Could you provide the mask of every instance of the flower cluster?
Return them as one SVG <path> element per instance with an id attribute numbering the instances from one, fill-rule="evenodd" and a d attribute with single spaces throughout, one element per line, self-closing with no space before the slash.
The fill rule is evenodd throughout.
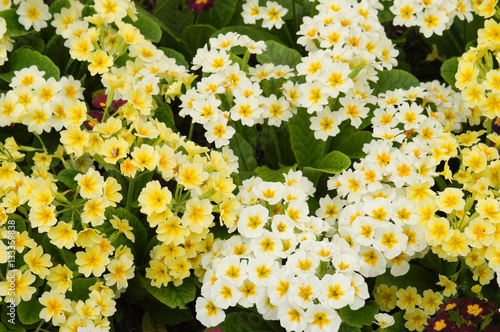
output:
<path id="1" fill-rule="evenodd" d="M 267 1 L 265 6 L 259 6 L 259 0 L 246 0 L 242 7 L 243 10 L 241 14 L 245 24 L 256 24 L 257 21 L 262 19 L 262 27 L 266 28 L 270 30 L 274 27 L 279 29 L 283 26 L 284 22 L 283 17 L 288 13 L 288 9 L 281 6 L 278 2 L 272 1 Z"/>
<path id="2" fill-rule="evenodd" d="M 460 299 L 450 298 L 447 302 L 440 305 L 440 309 L 433 318 L 428 318 L 426 331 L 451 331 L 460 329 L 466 331 L 481 331 L 490 332 L 498 330 L 498 326 L 490 325 L 492 316 L 500 314 L 493 302 L 481 299 L 476 299 L 464 297 Z"/>
<path id="3" fill-rule="evenodd" d="M 438 35 L 442 35 L 444 31 L 449 29 L 453 23 L 455 18 L 461 20 L 472 21 L 472 15 L 473 9 L 470 1 L 464 1 L 458 0 L 448 1 L 444 0 L 432 1 L 396 0 L 390 9 L 395 16 L 392 22 L 396 25 L 404 26 L 408 27 L 417 26 L 419 30 L 425 37 L 429 37 L 434 34 Z"/>
<path id="4" fill-rule="evenodd" d="M 259 178 L 252 178 L 243 182 L 237 197 L 242 204 L 238 211 L 238 220 L 234 227 L 240 233 L 226 240 L 215 241 L 212 251 L 202 258 L 203 267 L 207 270 L 203 281 L 202 292 L 196 303 L 197 319 L 207 326 L 215 326 L 225 319 L 224 309 L 238 305 L 249 307 L 256 306 L 257 310 L 266 320 L 278 320 L 287 331 L 298 331 L 327 329 L 335 332 L 342 322 L 336 310 L 346 306 L 356 309 L 362 307 L 369 296 L 368 287 L 361 275 L 357 273 L 357 263 L 355 253 L 346 241 L 338 236 L 331 239 L 322 239 L 321 234 L 332 232 L 332 226 L 325 220 L 310 215 L 306 199 L 315 192 L 312 183 L 299 172 L 289 171 L 284 182 L 266 182 Z"/>

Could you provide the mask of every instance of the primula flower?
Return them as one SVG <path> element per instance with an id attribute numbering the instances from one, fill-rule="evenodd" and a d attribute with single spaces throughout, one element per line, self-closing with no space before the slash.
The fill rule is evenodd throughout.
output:
<path id="1" fill-rule="evenodd" d="M 53 325 L 58 325 L 66 321 L 66 317 L 64 312 L 72 312 L 71 304 L 71 300 L 65 298 L 64 294 L 57 293 L 52 290 L 48 292 L 44 292 L 38 301 L 45 307 L 40 311 L 39 317 L 43 319 L 47 322 L 51 320 Z"/>
<path id="2" fill-rule="evenodd" d="M 155 180 L 148 183 L 142 190 L 138 198 L 138 201 L 141 207 L 141 212 L 148 215 L 154 212 L 157 213 L 161 213 L 167 209 L 167 206 L 170 202 L 172 198 L 172 194 L 166 186 L 162 188 L 160 182 Z"/>
<path id="3" fill-rule="evenodd" d="M 51 18 L 51 14 L 49 12 L 49 7 L 41 0 L 28 0 L 24 1 L 21 1 L 20 5 L 16 11 L 19 16 L 19 23 L 23 25 L 26 30 L 29 30 L 32 26 L 36 31 L 40 31 L 42 28 L 47 27 L 47 21 Z"/>
<path id="4" fill-rule="evenodd" d="M 98 245 L 94 245 L 91 247 L 87 247 L 84 253 L 81 251 L 76 253 L 76 258 L 75 263 L 79 265 L 78 272 L 84 274 L 87 278 L 93 273 L 96 277 L 100 277 L 105 270 L 105 266 L 110 262 L 108 255 L 103 253 Z"/>
<path id="5" fill-rule="evenodd" d="M 23 273 L 19 270 L 11 270 L 7 276 L 8 279 L 14 277 L 15 288 L 13 291 L 10 281 L 5 281 L 0 283 L 0 296 L 4 296 L 4 302 L 12 301 L 10 300 L 13 299 L 16 306 L 21 303 L 21 299 L 26 302 L 30 300 L 37 289 L 35 287 L 29 286 L 35 282 L 36 278 L 29 270 Z"/>
<path id="6" fill-rule="evenodd" d="M 187 3 L 188 8 L 189 8 L 194 11 L 194 12 L 199 13 L 203 11 L 207 11 L 215 5 L 215 0 L 188 0 Z"/>

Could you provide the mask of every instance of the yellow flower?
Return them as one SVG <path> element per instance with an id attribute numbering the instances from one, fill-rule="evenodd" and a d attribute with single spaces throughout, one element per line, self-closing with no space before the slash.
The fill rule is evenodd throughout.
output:
<path id="1" fill-rule="evenodd" d="M 29 251 L 23 256 L 24 260 L 27 264 L 31 272 L 39 276 L 43 279 L 47 275 L 50 273 L 48 268 L 52 266 L 51 258 L 49 254 L 43 254 L 43 246 L 37 246 Z"/>
<path id="2" fill-rule="evenodd" d="M 457 285 L 456 284 L 445 276 L 441 275 L 439 275 L 439 280 L 440 281 L 435 284 L 439 286 L 445 287 L 443 294 L 445 297 L 449 297 L 457 293 L 457 288 L 456 290 Z"/>
<path id="3" fill-rule="evenodd" d="M 46 278 L 49 286 L 51 287 L 51 289 L 58 293 L 66 293 L 67 290 L 72 291 L 72 284 L 73 272 L 65 265 L 60 265 L 60 264 L 48 270 L 50 271 Z"/>
<path id="4" fill-rule="evenodd" d="M 29 270 L 23 273 L 19 270 L 10 270 L 6 276 L 7 281 L 0 283 L 0 296 L 5 296 L 4 302 L 12 301 L 10 300 L 13 299 L 16 306 L 21 302 L 21 299 L 26 302 L 30 300 L 32 295 L 38 290 L 34 287 L 29 286 L 35 282 L 36 278 Z M 12 282 L 15 285 L 12 288 Z"/>
<path id="5" fill-rule="evenodd" d="M 68 154 L 74 153 L 78 157 L 83 154 L 83 150 L 89 138 L 89 134 L 85 131 L 81 130 L 79 126 L 72 126 L 65 130 L 60 132 L 61 137 L 60 141 L 64 146 Z"/>
<path id="6" fill-rule="evenodd" d="M 94 245 L 91 247 L 87 248 L 85 252 L 76 252 L 76 258 L 75 263 L 79 265 L 78 270 L 81 273 L 88 277 L 93 273 L 96 277 L 100 277 L 105 270 L 105 266 L 110 262 L 108 255 L 102 253 L 98 245 Z"/>
<path id="7" fill-rule="evenodd" d="M 432 315 L 438 310 L 440 305 L 443 301 L 443 296 L 441 293 L 432 291 L 431 289 L 428 289 L 423 292 L 422 302 L 420 306 L 424 311 L 427 315 Z"/>
<path id="8" fill-rule="evenodd" d="M 397 299 L 397 287 L 395 286 L 388 287 L 386 284 L 380 284 L 376 289 L 374 296 L 376 301 L 379 305 L 382 311 L 390 311 L 396 307 Z"/>
<path id="9" fill-rule="evenodd" d="M 158 155 L 152 146 L 144 144 L 140 147 L 135 147 L 133 152 L 131 154 L 132 158 L 132 163 L 138 168 L 142 171 L 146 169 L 151 170 L 157 167 L 158 159 Z"/>
<path id="10" fill-rule="evenodd" d="M 397 298 L 398 298 L 397 302 L 397 306 L 403 310 L 409 309 L 413 309 L 414 308 L 422 303 L 422 299 L 420 295 L 417 293 L 417 289 L 414 287 L 409 286 L 405 289 L 399 289 L 396 293 Z"/>
<path id="11" fill-rule="evenodd" d="M 185 237 L 189 235 L 189 229 L 181 225 L 181 220 L 178 216 L 173 216 L 164 221 L 164 220 L 159 222 L 157 231 L 156 231 L 158 235 L 158 239 L 166 244 L 173 243 L 177 245 L 184 243 Z"/>
<path id="12" fill-rule="evenodd" d="M 129 225 L 129 221 L 126 219 L 121 219 L 114 215 L 112 219 L 110 221 L 111 225 L 121 233 L 125 235 L 127 238 L 133 242 L 135 242 L 135 237 L 133 233 L 132 232 L 133 228 Z"/>
<path id="13" fill-rule="evenodd" d="M 39 317 L 43 319 L 47 322 L 51 320 L 53 325 L 58 325 L 63 323 L 67 320 L 64 312 L 70 312 L 74 309 L 71 308 L 71 300 L 65 298 L 63 294 L 52 291 L 44 292 L 38 301 L 45 307 L 39 312 Z"/>
<path id="14" fill-rule="evenodd" d="M 37 228 L 38 226 L 38 231 L 42 233 L 47 232 L 51 229 L 51 227 L 57 223 L 57 220 L 55 214 L 55 206 L 51 204 L 43 206 L 38 207 L 34 207 L 30 210 L 29 217 L 30 221 L 33 228 Z"/>
<path id="15" fill-rule="evenodd" d="M 204 181 L 208 179 L 209 174 L 203 170 L 203 165 L 199 163 L 194 163 L 190 164 L 185 164 L 179 168 L 179 172 L 177 176 L 178 182 L 183 185 L 189 190 L 195 189 L 201 186 Z"/>
<path id="16" fill-rule="evenodd" d="M 104 275 L 105 280 L 107 286 L 111 286 L 116 284 L 118 289 L 124 289 L 128 287 L 127 279 L 130 279 L 134 277 L 134 271 L 133 262 L 127 255 L 123 255 L 118 259 L 113 259 L 107 267 L 110 273 Z"/>
<path id="17" fill-rule="evenodd" d="M 59 221 L 55 227 L 51 227 L 48 233 L 48 237 L 51 239 L 51 243 L 61 249 L 64 247 L 70 250 L 74 245 L 77 238 L 77 230 L 72 229 L 72 225 L 67 223 L 63 221 Z"/>
<path id="18" fill-rule="evenodd" d="M 171 202 L 172 197 L 171 193 L 167 187 L 162 188 L 160 182 L 155 180 L 148 183 L 142 190 L 138 198 L 139 203 L 141 207 L 141 212 L 148 215 L 154 212 L 157 213 L 162 213 L 167 209 L 167 205 Z"/>
<path id="19" fill-rule="evenodd" d="M 433 218 L 428 221 L 426 229 L 424 231 L 426 241 L 431 245 L 439 245 L 448 240 L 451 236 L 451 231 L 448 219 L 442 218 Z"/>
<path id="20" fill-rule="evenodd" d="M 451 235 L 449 239 L 442 244 L 443 250 L 450 256 L 455 257 L 459 255 L 465 257 L 470 250 L 469 246 L 469 240 L 466 235 L 458 230 L 455 229 L 451 230 Z"/>
<path id="21" fill-rule="evenodd" d="M 424 310 L 412 308 L 414 309 L 407 310 L 404 315 L 404 319 L 406 320 L 405 326 L 408 330 L 412 331 L 416 331 L 415 330 L 420 332 L 424 330 L 428 317 L 428 315 L 423 311 Z"/>
<path id="22" fill-rule="evenodd" d="M 102 74 L 108 72 L 110 67 L 113 65 L 113 57 L 109 55 L 104 50 L 98 50 L 94 52 L 90 52 L 87 61 L 91 62 L 88 67 L 88 68 L 92 76 L 94 76 L 97 74 Z"/>
<path id="23" fill-rule="evenodd" d="M 460 189 L 456 188 L 447 188 L 442 192 L 440 193 L 437 199 L 437 205 L 440 210 L 446 213 L 450 213 L 454 210 L 459 211 L 463 209 L 465 205 L 465 200 L 463 199 L 464 193 Z"/>
<path id="24" fill-rule="evenodd" d="M 100 154 L 104 159 L 108 163 L 112 164 L 116 164 L 119 159 L 126 158 L 129 151 L 129 144 L 122 138 L 113 137 L 103 142 L 101 147 Z"/>
<path id="25" fill-rule="evenodd" d="M 81 221 L 86 224 L 90 222 L 94 227 L 103 224 L 105 219 L 105 210 L 108 206 L 106 201 L 102 198 L 93 198 L 86 202 L 83 209 L 83 211 L 81 214 Z"/>
<path id="26" fill-rule="evenodd" d="M 121 186 L 117 181 L 115 178 L 109 177 L 106 179 L 105 186 L 103 192 L 103 197 L 107 205 L 114 207 L 116 207 L 116 203 L 119 203 L 122 199 L 123 197 L 120 192 L 121 188 Z"/>
<path id="27" fill-rule="evenodd" d="M 168 282 L 172 279 L 168 272 L 168 268 L 162 261 L 155 259 L 150 260 L 150 267 L 146 268 L 146 277 L 151 279 L 151 285 L 156 287 L 167 286 Z"/>
<path id="28" fill-rule="evenodd" d="M 201 233 L 210 226 L 214 218 L 212 214 L 212 206 L 209 199 L 205 199 L 201 200 L 197 198 L 191 198 L 186 204 L 186 210 L 182 218 L 182 224 L 190 229 L 193 233 Z"/>

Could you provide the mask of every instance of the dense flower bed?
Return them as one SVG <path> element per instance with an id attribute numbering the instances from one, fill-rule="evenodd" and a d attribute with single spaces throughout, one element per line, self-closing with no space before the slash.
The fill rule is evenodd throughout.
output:
<path id="1" fill-rule="evenodd" d="M 262 0 L 161 0 L 137 3 L 129 0 L 16 0 L 0 2 L 0 331 L 165 331 L 166 327 L 175 331 L 499 331 L 500 213 L 500 16 L 496 1 Z M 416 43 L 422 45 L 417 64 L 406 52 Z"/>

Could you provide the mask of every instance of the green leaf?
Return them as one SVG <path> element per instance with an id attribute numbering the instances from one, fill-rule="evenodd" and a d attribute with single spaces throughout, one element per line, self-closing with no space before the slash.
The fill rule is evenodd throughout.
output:
<path id="1" fill-rule="evenodd" d="M 381 1 L 380 3 L 384 6 L 383 10 L 379 11 L 378 10 L 378 14 L 379 22 L 381 23 L 388 22 L 392 22 L 395 16 L 390 10 L 390 8 L 393 4 L 393 2 L 385 1 Z"/>
<path id="2" fill-rule="evenodd" d="M 408 89 L 419 85 L 419 81 L 416 77 L 409 73 L 405 71 L 397 69 L 393 69 L 380 72 L 378 76 L 379 76 L 379 80 L 374 85 L 374 90 L 372 94 L 376 96 L 389 90 L 402 89 Z"/>
<path id="3" fill-rule="evenodd" d="M 198 49 L 203 47 L 208 41 L 210 37 L 214 32 L 215 28 L 209 25 L 196 24 L 198 25 L 193 25 L 186 27 L 183 33 L 183 38 L 187 45 L 187 49 L 190 53 L 194 55 Z"/>
<path id="4" fill-rule="evenodd" d="M 216 37 L 220 34 L 225 34 L 229 32 L 233 32 L 238 33 L 242 35 L 246 35 L 250 38 L 255 41 L 265 41 L 272 40 L 279 41 L 279 38 L 272 34 L 264 30 L 259 29 L 251 26 L 229 26 L 216 31 L 213 33 L 211 37 Z"/>
<path id="5" fill-rule="evenodd" d="M 125 219 L 129 221 L 129 225 L 133 228 L 132 232 L 135 238 L 135 242 L 133 242 L 126 237 L 125 234 L 120 234 L 119 236 L 112 244 L 116 247 L 123 245 L 130 247 L 136 260 L 140 260 L 145 253 L 145 248 L 147 244 L 147 232 L 143 224 L 139 220 L 139 219 L 124 208 L 116 208 L 110 207 L 105 210 L 106 221 L 102 225 L 95 227 L 100 231 L 106 234 L 108 237 L 117 231 L 111 224 L 109 221 L 115 216 L 121 219 Z M 143 189 L 142 185 L 139 189 Z"/>
<path id="6" fill-rule="evenodd" d="M 165 47 L 159 47 L 159 49 L 163 51 L 165 55 L 169 58 L 175 59 L 177 65 L 183 66 L 187 69 L 189 69 L 189 64 L 182 53 L 179 52 L 173 49 Z"/>
<path id="7" fill-rule="evenodd" d="M 302 57 L 299 52 L 280 43 L 276 41 L 272 40 L 266 40 L 267 49 L 260 54 L 257 55 L 257 60 L 262 64 L 267 63 L 271 63 L 275 65 L 287 65 L 291 67 L 291 68 L 295 68 L 297 64 L 301 62 Z"/>
<path id="8" fill-rule="evenodd" d="M 454 88 L 456 83 L 455 74 L 457 73 L 458 67 L 458 57 L 454 57 L 445 61 L 441 67 L 441 75 L 446 82 L 451 86 Z"/>
<path id="9" fill-rule="evenodd" d="M 49 7 L 49 13 L 52 15 L 56 14 L 61 12 L 62 8 L 70 8 L 71 6 L 71 4 L 69 0 L 55 0 Z"/>
<path id="10" fill-rule="evenodd" d="M 184 279 L 182 284 L 178 286 L 174 286 L 173 283 L 169 283 L 165 288 L 164 286 L 159 288 L 151 285 L 151 281 L 148 279 L 141 276 L 140 278 L 141 282 L 148 292 L 161 302 L 170 307 L 171 308 L 179 308 L 183 309 L 189 303 L 193 301 L 196 297 L 196 287 L 194 281 L 191 277 Z"/>
<path id="11" fill-rule="evenodd" d="M 145 17 L 153 21 L 163 30 L 169 30 L 168 26 L 160 19 L 156 16 L 150 13 L 149 11 L 137 4 L 136 3 L 136 8 L 140 16 Z M 161 1 L 157 1 L 158 4 Z"/>
<path id="12" fill-rule="evenodd" d="M 150 313 L 153 320 L 158 323 L 170 326 L 178 325 L 178 324 L 191 321 L 193 319 L 192 314 L 190 309 L 173 309 L 167 306 L 159 301 L 153 297 L 148 297 L 140 304 L 146 311 Z"/>
<path id="13" fill-rule="evenodd" d="M 65 185 L 69 188 L 75 190 L 77 190 L 76 189 L 78 185 L 77 181 L 75 179 L 76 175 L 81 174 L 83 173 L 79 171 L 74 169 L 64 169 L 57 174 L 57 178 Z"/>
<path id="14" fill-rule="evenodd" d="M 186 27 L 194 22 L 194 12 L 186 6 L 186 0 L 156 0 L 156 6 L 157 10 L 154 12 L 154 16 L 164 23 L 165 26 L 170 33 L 178 39 L 183 39 L 183 31 Z"/>
<path id="15" fill-rule="evenodd" d="M 437 276 L 431 273 L 426 269 L 420 266 L 414 264 L 410 264 L 410 269 L 408 273 L 403 276 L 397 277 L 392 276 L 389 271 L 377 277 L 377 281 L 382 284 L 385 284 L 389 286 L 395 285 L 399 288 L 406 288 L 409 286 L 416 287 L 419 293 L 422 294 L 424 290 L 429 289 L 437 289 L 435 283 L 438 282 Z"/>
<path id="16" fill-rule="evenodd" d="M 350 166 L 351 162 L 349 158 L 344 153 L 337 151 L 332 151 L 326 155 L 319 166 L 319 168 L 322 172 L 334 174 L 335 173 L 339 173 Z"/>
<path id="17" fill-rule="evenodd" d="M 157 119 L 165 124 L 165 125 L 171 129 L 175 132 L 177 132 L 177 130 L 175 124 L 174 116 L 171 108 L 168 104 L 163 101 L 161 96 L 153 96 L 158 106 L 154 113 L 154 114 L 153 118 Z"/>
<path id="18" fill-rule="evenodd" d="M 230 140 L 230 147 L 238 158 L 239 168 L 239 172 L 253 172 L 257 166 L 257 162 L 254 156 L 254 151 L 252 147 L 240 134 L 236 133 Z"/>
<path id="19" fill-rule="evenodd" d="M 205 12 L 198 13 L 198 17 L 197 22 L 203 24 L 208 24 L 216 28 L 220 28 L 224 27 L 228 24 L 236 10 L 236 6 L 237 2 L 233 0 L 217 0 L 214 7 Z"/>
<path id="20" fill-rule="evenodd" d="M 339 328 L 338 332 L 361 332 L 361 329 L 359 327 L 355 327 L 351 326 L 344 322 L 342 322 Z"/>
<path id="21" fill-rule="evenodd" d="M 167 332 L 167 330 L 165 326 L 155 322 L 152 318 L 150 313 L 146 311 L 142 319 L 142 323 L 141 326 L 143 331 L 154 332 Z"/>
<path id="22" fill-rule="evenodd" d="M 13 80 L 11 79 L 16 75 L 12 72 L 7 72 L 9 73 L 4 73 L 0 74 L 0 79 L 1 79 L 6 82 L 9 83 Z"/>
<path id="23" fill-rule="evenodd" d="M 351 326 L 358 327 L 360 328 L 364 326 L 371 326 L 374 320 L 374 315 L 379 312 L 379 306 L 373 302 L 369 302 L 357 310 L 352 310 L 347 306 L 339 310 L 339 314 L 344 322 Z"/>
<path id="24" fill-rule="evenodd" d="M 23 301 L 18 305 L 16 309 L 19 319 L 22 323 L 26 325 L 30 325 L 38 322 L 42 319 L 39 316 L 40 311 L 45 307 L 39 302 L 38 298 L 35 293 L 31 299 L 31 300 L 27 302 Z"/>
<path id="25" fill-rule="evenodd" d="M 66 293 L 66 298 L 75 301 L 82 300 L 84 301 L 89 298 L 89 292 L 90 294 L 89 288 L 93 286 L 98 280 L 98 278 L 92 277 L 87 278 L 76 278 L 72 279 L 72 290 Z"/>
<path id="26" fill-rule="evenodd" d="M 323 159 L 325 142 L 321 140 L 316 139 L 312 130 L 309 130 L 310 124 L 310 116 L 305 109 L 300 108 L 297 113 L 288 122 L 290 134 L 290 140 L 292 151 L 296 158 L 298 167 L 300 169 L 305 166 L 317 167 Z"/>
<path id="27" fill-rule="evenodd" d="M 149 18 L 141 15 L 137 15 L 138 19 L 134 21 L 127 16 L 123 21 L 132 25 L 139 29 L 142 35 L 148 40 L 154 42 L 158 42 L 161 40 L 162 32 L 161 28 L 156 22 Z"/>
<path id="28" fill-rule="evenodd" d="M 273 331 L 280 332 L 284 330 L 281 327 L 277 322 L 273 321 L 268 321 L 264 319 L 261 315 L 255 312 L 244 311 L 229 313 L 226 317 L 223 323 L 222 323 L 217 326 L 222 331 L 254 332 L 257 331 L 262 332 Z"/>
<path id="29" fill-rule="evenodd" d="M 269 168 L 266 166 L 256 167 L 255 173 L 261 178 L 265 181 L 272 182 L 283 182 L 285 179 L 284 174 L 287 174 L 291 169 L 295 170 L 296 166 L 289 166 L 281 168 L 277 170 L 273 170 Z"/>
<path id="30" fill-rule="evenodd" d="M 363 158 L 366 154 L 362 150 L 365 143 L 369 143 L 373 138 L 372 133 L 365 131 L 359 131 L 361 132 L 356 132 L 349 136 L 350 137 L 339 146 L 336 149 L 351 158 Z"/>
<path id="31" fill-rule="evenodd" d="M 15 7 L 11 9 L 5 10 L 0 12 L 0 17 L 3 17 L 5 19 L 7 26 L 7 30 L 5 34 L 7 37 L 11 37 L 12 38 L 25 35 L 31 33 L 33 33 L 33 31 L 27 31 L 23 28 L 25 27 L 19 23 L 19 17 L 16 12 L 16 11 Z"/>
<path id="32" fill-rule="evenodd" d="M 11 56 L 10 71 L 15 71 L 35 65 L 39 68 L 38 69 L 45 72 L 44 77 L 46 79 L 53 77 L 57 80 L 61 79 L 60 78 L 60 71 L 58 67 L 47 57 L 36 51 L 31 50 L 27 48 L 20 48 L 12 53 Z"/>
<path id="33" fill-rule="evenodd" d="M 49 40 L 46 45 L 45 50 L 45 54 L 50 54 L 51 58 L 55 65 L 61 69 L 66 68 L 71 59 L 68 49 L 64 45 L 64 39 L 59 35 L 55 34 Z M 64 69 L 63 71 L 64 74 L 68 74 Z"/>

